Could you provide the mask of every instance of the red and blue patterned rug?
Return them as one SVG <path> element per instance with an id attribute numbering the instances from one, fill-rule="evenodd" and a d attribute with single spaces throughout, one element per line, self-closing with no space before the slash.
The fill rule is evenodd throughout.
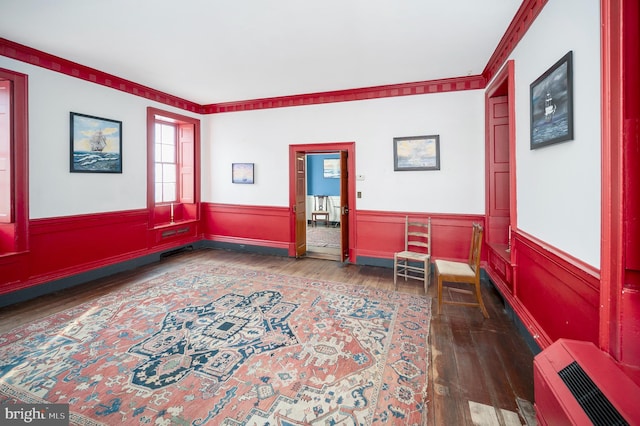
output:
<path id="1" fill-rule="evenodd" d="M 422 425 L 426 415 L 430 300 L 426 297 L 223 266 L 212 264 L 189 267 L 112 294 L 0 336 L 0 405 L 20 403 L 69 403 L 71 424 L 88 425 L 360 425 L 383 424 Z"/>
<path id="2" fill-rule="evenodd" d="M 322 226 L 307 226 L 307 246 L 323 247 L 336 248 L 340 248 L 341 228 Z"/>

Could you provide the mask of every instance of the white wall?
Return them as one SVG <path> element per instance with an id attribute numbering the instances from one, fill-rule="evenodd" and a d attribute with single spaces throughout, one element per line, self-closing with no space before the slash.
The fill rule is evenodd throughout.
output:
<path id="1" fill-rule="evenodd" d="M 147 157 L 146 108 L 151 106 L 185 115 L 195 116 L 182 110 L 92 83 L 0 56 L 0 67 L 28 75 L 29 137 L 29 171 L 30 219 L 146 208 Z M 70 173 L 70 112 L 74 112 L 122 121 L 122 146 L 123 174 L 81 173 Z"/>
<path id="2" fill-rule="evenodd" d="M 217 114 L 205 118 L 210 129 L 210 139 L 203 142 L 203 172 L 211 174 L 203 177 L 202 198 L 206 202 L 276 206 L 289 206 L 289 145 L 336 142 L 355 142 L 356 174 L 364 175 L 365 179 L 356 183 L 356 190 L 362 192 L 362 198 L 356 200 L 356 209 L 369 210 L 474 214 L 484 214 L 484 91 L 475 90 L 295 107 Z M 395 172 L 393 165 L 393 137 L 427 135 L 440 134 L 441 171 L 409 171 Z M 256 183 L 252 185 L 231 184 L 231 166 L 233 162 L 255 162 Z"/>
<path id="3" fill-rule="evenodd" d="M 601 176 L 600 32 L 600 9 L 598 0 L 549 1 L 510 57 L 515 60 L 516 104 L 516 148 L 518 224 L 520 229 L 595 267 L 600 268 Z M 530 150 L 530 115 L 529 102 L 530 84 L 570 50 L 573 51 L 574 140 Z"/>
<path id="4" fill-rule="evenodd" d="M 30 219 L 146 208 L 146 107 L 151 106 L 202 119 L 202 200 L 211 202 L 279 206 L 288 206 L 288 146 L 294 144 L 356 141 L 356 173 L 365 175 L 365 180 L 356 183 L 364 198 L 357 200 L 357 208 L 390 211 L 414 211 L 482 214 L 484 210 L 484 191 L 483 94 L 481 90 L 424 95 L 201 116 L 122 92 L 0 56 L 0 67 L 27 74 L 29 78 L 29 163 Z M 69 173 L 70 142 L 69 115 L 70 111 L 123 121 L 123 174 Z M 393 171 L 393 137 L 440 134 L 441 171 Z M 235 185 L 231 183 L 231 162 L 256 162 L 256 185 Z"/>
<path id="5" fill-rule="evenodd" d="M 484 214 L 484 91 L 478 90 L 219 114 L 202 117 L 131 95 L 0 56 L 0 67 L 29 74 L 29 94 L 30 218 L 39 218 L 146 208 L 146 106 L 152 106 L 203 119 L 202 201 L 253 205 L 288 206 L 288 148 L 290 144 L 337 142 L 356 142 L 356 173 L 366 177 L 355 185 L 364 197 L 357 200 L 356 209 L 369 210 L 475 214 Z M 524 231 L 594 266 L 600 267 L 600 69 L 599 2 L 595 0 L 565 0 L 548 3 L 511 56 L 516 63 L 516 137 L 518 225 Z M 569 50 L 574 51 L 574 140 L 534 150 L 529 150 L 529 85 Z M 123 174 L 69 173 L 69 111 L 123 121 Z M 441 139 L 441 171 L 393 172 L 393 137 L 438 134 Z M 231 184 L 231 162 L 256 162 L 256 185 Z"/>

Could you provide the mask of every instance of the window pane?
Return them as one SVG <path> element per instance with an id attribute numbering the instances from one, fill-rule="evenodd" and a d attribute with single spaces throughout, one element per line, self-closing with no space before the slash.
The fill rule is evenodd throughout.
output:
<path id="1" fill-rule="evenodd" d="M 176 184 L 174 183 L 164 183 L 163 186 L 163 196 L 164 200 L 163 201 L 167 202 L 176 201 Z"/>
<path id="2" fill-rule="evenodd" d="M 160 183 L 156 183 L 155 186 L 155 202 L 158 203 L 162 202 L 162 184 Z"/>
<path id="3" fill-rule="evenodd" d="M 155 176 L 154 181 L 157 183 L 161 183 L 163 179 L 162 178 L 163 173 L 162 172 L 162 164 L 158 163 L 156 163 L 155 166 Z"/>
<path id="4" fill-rule="evenodd" d="M 167 125 L 163 125 L 162 139 L 162 143 L 165 144 L 171 145 L 175 145 L 175 127 Z"/>
<path id="5" fill-rule="evenodd" d="M 176 135 L 177 129 L 176 125 L 160 122 L 155 122 L 155 141 L 154 150 L 155 174 L 154 178 L 155 184 L 155 202 L 165 203 L 177 201 L 177 183 L 176 144 Z"/>
<path id="6" fill-rule="evenodd" d="M 163 164 L 163 181 L 166 182 L 174 183 L 177 181 L 176 176 L 176 165 L 174 164 Z"/>
<path id="7" fill-rule="evenodd" d="M 162 140 L 162 126 L 160 123 L 156 123 L 155 126 L 155 132 L 154 139 L 156 144 L 160 143 Z"/>
<path id="8" fill-rule="evenodd" d="M 171 145 L 163 145 L 165 144 L 161 145 L 162 154 L 162 162 L 169 163 L 174 163 L 175 161 L 175 146 Z"/>

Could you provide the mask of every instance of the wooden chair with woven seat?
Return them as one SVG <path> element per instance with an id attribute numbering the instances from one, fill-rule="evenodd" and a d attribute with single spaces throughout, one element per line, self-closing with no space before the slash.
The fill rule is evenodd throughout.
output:
<path id="1" fill-rule="evenodd" d="M 428 218 L 426 223 L 415 221 L 410 221 L 408 216 L 405 217 L 405 239 L 404 250 L 399 252 L 394 253 L 394 283 L 396 291 L 398 287 L 397 280 L 398 277 L 404 277 L 405 281 L 408 279 L 414 279 L 424 281 L 424 287 L 426 292 L 429 284 L 430 270 L 431 246 L 431 218 Z"/>
<path id="2" fill-rule="evenodd" d="M 438 314 L 440 313 L 442 304 L 449 304 L 469 306 L 479 306 L 485 318 L 489 318 L 489 316 L 481 296 L 480 277 L 480 262 L 483 233 L 483 227 L 479 224 L 473 224 L 472 235 L 468 262 L 459 262 L 443 260 L 439 259 L 435 260 L 435 273 L 437 278 L 438 294 Z M 443 282 L 456 283 L 465 283 L 475 286 L 474 290 L 476 302 L 471 302 L 447 300 L 443 300 Z"/>
<path id="3" fill-rule="evenodd" d="M 328 207 L 328 201 L 329 197 L 325 195 L 314 195 L 314 208 L 311 214 L 311 220 L 313 225 L 316 226 L 318 221 L 324 221 L 326 227 L 328 226 L 330 218 Z"/>

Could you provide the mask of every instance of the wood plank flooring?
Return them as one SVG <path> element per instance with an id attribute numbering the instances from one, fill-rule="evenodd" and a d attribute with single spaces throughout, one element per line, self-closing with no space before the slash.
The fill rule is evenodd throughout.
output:
<path id="1" fill-rule="evenodd" d="M 478 308 L 445 305 L 441 315 L 437 315 L 437 295 L 433 278 L 427 294 L 433 299 L 430 339 L 431 352 L 429 397 L 427 418 L 429 425 L 535 425 L 535 415 L 533 411 L 533 355 L 503 310 L 502 300 L 492 286 L 483 283 L 483 297 L 491 318 L 485 320 Z M 349 264 L 314 258 L 297 259 L 220 250 L 203 249 L 174 255 L 155 263 L 32 300 L 0 309 L 0 333 L 6 332 L 21 324 L 28 323 L 93 299 L 120 288 L 133 286 L 188 263 L 213 259 L 232 265 L 290 275 L 342 282 L 394 291 L 392 269 Z M 412 294 L 425 294 L 420 282 L 411 281 L 399 281 L 399 291 Z M 466 297 L 459 292 L 449 291 L 447 297 Z"/>

